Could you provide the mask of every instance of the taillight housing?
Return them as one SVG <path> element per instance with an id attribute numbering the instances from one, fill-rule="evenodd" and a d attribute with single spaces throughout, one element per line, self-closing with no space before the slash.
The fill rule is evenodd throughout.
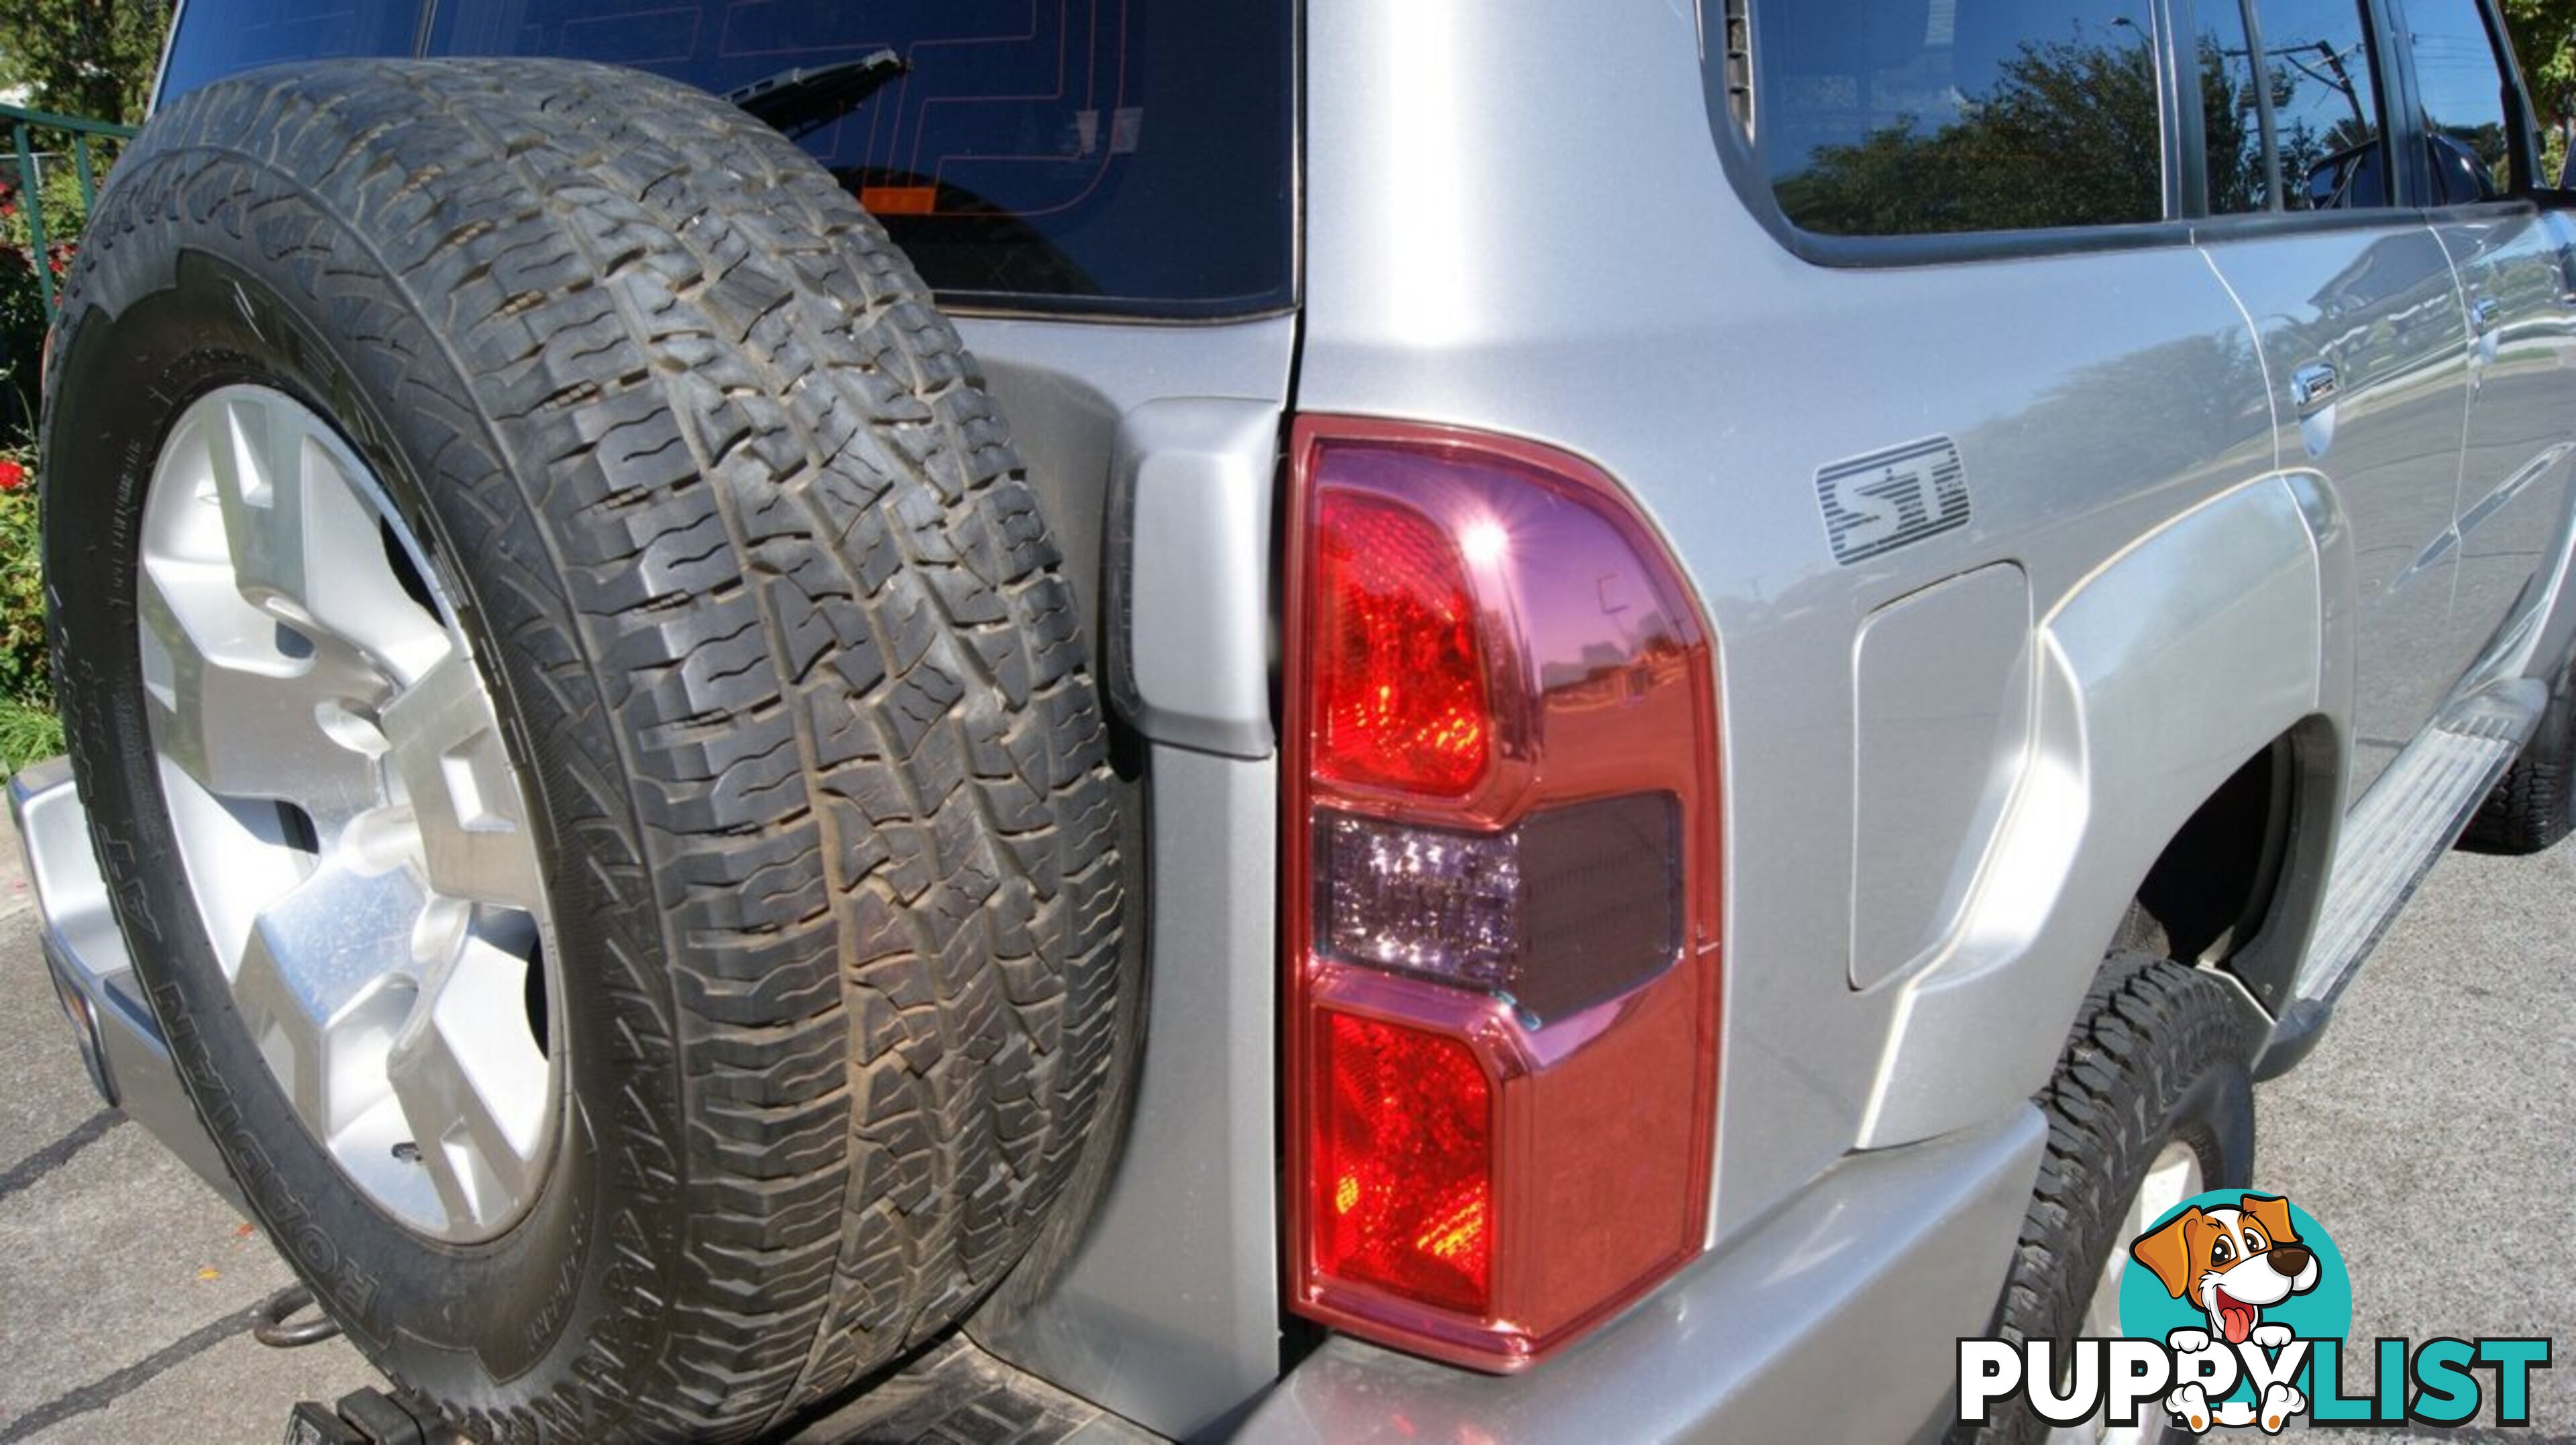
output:
<path id="1" fill-rule="evenodd" d="M 1584 460 L 1526 441 L 1438 426 L 1308 416 L 1294 426 L 1286 671 L 1285 895 L 1290 1297 L 1295 1310 L 1334 1327 L 1451 1362 L 1502 1372 L 1528 1365 L 1605 1319 L 1697 1255 L 1704 1239 L 1717 1084 L 1720 847 L 1717 708 L 1712 645 L 1675 564 L 1614 483 Z"/>

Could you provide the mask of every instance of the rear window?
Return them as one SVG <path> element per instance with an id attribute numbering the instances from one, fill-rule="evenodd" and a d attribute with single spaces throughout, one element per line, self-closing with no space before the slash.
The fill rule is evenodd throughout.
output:
<path id="1" fill-rule="evenodd" d="M 410 53 L 416 31 L 428 55 L 558 55 L 639 67 L 722 93 L 786 72 L 894 50 L 911 68 L 847 114 L 796 138 L 871 208 L 942 298 L 971 307 L 1193 317 L 1245 314 L 1284 307 L 1293 299 L 1293 18 L 1286 0 L 759 0 L 436 0 L 423 23 L 416 5 L 361 0 L 190 0 L 171 67 L 171 93 L 278 53 L 235 62 L 240 17 L 299 8 L 405 14 L 409 27 L 397 41 L 301 53 Z"/>
<path id="2" fill-rule="evenodd" d="M 421 0 L 186 0 L 162 80 L 161 103 L 229 74 L 267 64 L 294 60 L 409 54 L 418 36 Z"/>

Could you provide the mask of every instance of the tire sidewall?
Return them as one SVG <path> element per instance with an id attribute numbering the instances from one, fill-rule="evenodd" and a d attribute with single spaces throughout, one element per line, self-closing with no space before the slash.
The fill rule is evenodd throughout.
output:
<path id="1" fill-rule="evenodd" d="M 601 1332 L 610 1182 L 589 1100 L 653 1097 L 647 1070 L 604 1076 L 605 1030 L 585 1026 L 617 1011 L 568 952 L 591 946 L 584 928 L 556 941 L 548 965 L 563 991 L 553 1026 L 558 1052 L 569 1046 L 552 1157 L 530 1210 L 501 1236 L 468 1246 L 435 1241 L 403 1227 L 351 1185 L 300 1121 L 255 1046 L 213 956 L 182 865 L 145 718 L 140 667 L 138 599 L 140 524 L 155 462 L 170 425 L 194 399 L 229 383 L 265 385 L 295 398 L 335 426 L 423 546 L 494 694 L 510 754 L 527 789 L 558 917 L 583 917 L 581 880 L 556 850 L 532 768 L 528 720 L 512 703 L 511 666 L 476 598 L 488 595 L 470 550 L 458 550 L 422 479 L 404 411 L 382 404 L 382 357 L 363 344 L 341 351 L 325 340 L 294 277 L 278 274 L 255 252 L 206 227 L 168 223 L 167 270 L 140 287 L 132 264 L 100 274 L 65 327 L 50 375 L 44 487 L 47 588 L 69 740 L 114 906 L 177 1069 L 254 1215 L 332 1315 L 379 1358 L 398 1349 L 407 1380 L 460 1403 L 490 1400 L 496 1381 L 542 1386 L 549 1358 Z"/>

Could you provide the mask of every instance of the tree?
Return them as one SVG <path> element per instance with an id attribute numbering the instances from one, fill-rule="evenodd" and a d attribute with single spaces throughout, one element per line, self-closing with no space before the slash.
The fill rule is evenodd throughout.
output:
<path id="1" fill-rule="evenodd" d="M 25 86 L 34 107 L 68 115 L 133 123 L 142 120 L 169 16 L 163 0 L 9 0 L 0 6 L 0 87 Z"/>
<path id="2" fill-rule="evenodd" d="M 2546 178 L 2554 182 L 2567 151 L 2571 132 L 2576 130 L 2576 0 L 2504 0 L 2505 13 L 2537 113 L 2534 118 L 2550 139 Z"/>

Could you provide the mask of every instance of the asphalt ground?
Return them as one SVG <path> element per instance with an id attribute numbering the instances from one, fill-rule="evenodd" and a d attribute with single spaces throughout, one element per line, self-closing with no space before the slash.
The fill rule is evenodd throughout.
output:
<path id="1" fill-rule="evenodd" d="M 2320 1049 L 2299 1072 L 2258 1092 L 2261 1137 L 2255 1183 L 2296 1200 L 2332 1232 L 2352 1271 L 2356 1339 L 2546 1335 L 2559 1341 L 2560 1365 L 2533 1374 L 2533 1429 L 2496 1430 L 2491 1412 L 2460 1432 L 2313 1432 L 2309 1438 L 2377 1442 L 2421 1436 L 2504 1445 L 2576 1445 L 2576 1160 L 2568 1144 L 2576 1062 L 2576 843 L 2531 860 L 2453 856 L 2442 863 L 2349 994 Z M 0 840 L 0 1442 L 276 1442 L 294 1400 L 331 1399 L 377 1378 L 343 1341 L 278 1352 L 251 1339 L 248 1309 L 291 1279 L 260 1233 L 145 1134 L 94 1098 L 44 977 L 24 876 L 10 839 Z M 2366 1348 L 2347 1352 L 2355 1395 L 2370 1377 Z"/>

